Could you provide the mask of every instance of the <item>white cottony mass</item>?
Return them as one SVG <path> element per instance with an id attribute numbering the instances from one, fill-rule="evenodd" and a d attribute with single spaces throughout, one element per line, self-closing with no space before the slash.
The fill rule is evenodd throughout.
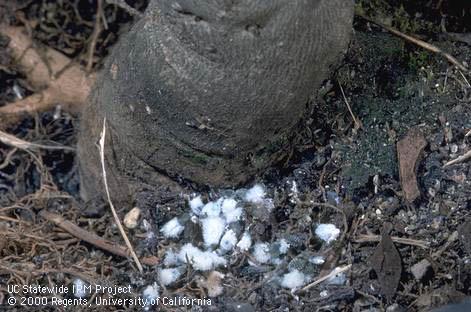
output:
<path id="1" fill-rule="evenodd" d="M 180 224 L 180 223 L 177 217 L 175 217 L 169 221 L 163 226 L 161 230 L 160 230 L 166 238 L 177 238 L 183 231 L 184 230 L 184 226 Z"/>
<path id="2" fill-rule="evenodd" d="M 319 224 L 316 229 L 315 233 L 319 238 L 327 243 L 329 243 L 337 239 L 340 233 L 340 230 L 333 224 Z"/>

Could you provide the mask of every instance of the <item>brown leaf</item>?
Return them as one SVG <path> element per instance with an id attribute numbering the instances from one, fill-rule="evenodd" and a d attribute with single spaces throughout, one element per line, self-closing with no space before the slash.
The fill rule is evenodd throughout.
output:
<path id="1" fill-rule="evenodd" d="M 390 230 L 392 229 L 392 225 L 390 223 L 386 223 L 382 231 L 382 237 L 373 254 L 370 259 L 370 264 L 377 274 L 381 289 L 381 293 L 389 302 L 393 298 L 399 283 L 401 276 L 402 270 L 401 257 L 389 235 Z"/>
<path id="2" fill-rule="evenodd" d="M 412 203 L 416 198 L 420 196 L 420 191 L 417 184 L 416 170 L 418 162 L 423 150 L 427 144 L 427 142 L 421 132 L 417 129 L 411 129 L 405 137 L 397 143 L 397 150 L 399 165 L 399 170 L 401 185 L 406 201 Z"/>

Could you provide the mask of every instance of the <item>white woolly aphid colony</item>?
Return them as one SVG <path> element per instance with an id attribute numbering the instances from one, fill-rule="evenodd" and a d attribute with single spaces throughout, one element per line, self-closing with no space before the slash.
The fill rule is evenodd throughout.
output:
<path id="1" fill-rule="evenodd" d="M 270 265 L 277 266 L 284 261 L 288 262 L 287 269 L 274 279 L 279 286 L 293 290 L 302 287 L 314 279 L 324 261 L 323 257 L 314 255 L 308 251 L 301 252 L 292 259 L 286 256 L 291 246 L 287 239 L 281 238 L 271 242 L 253 241 L 250 231 L 253 224 L 249 224 L 244 207 L 248 205 L 269 214 L 274 207 L 272 199 L 267 197 L 265 188 L 258 184 L 247 190 L 240 190 L 232 192 L 213 201 L 203 202 L 202 196 L 193 196 L 189 201 L 189 210 L 186 214 L 171 219 L 161 226 L 160 231 L 164 237 L 175 242 L 178 247 L 166 249 L 162 265 L 158 270 L 158 278 L 161 285 L 170 287 L 184 275 L 189 264 L 194 270 L 205 272 L 213 271 L 207 276 L 217 276 L 219 281 L 225 276 L 216 270 L 229 270 L 228 266 L 230 257 L 235 253 L 250 252 L 246 266 L 257 267 Z M 336 240 L 340 232 L 334 224 L 318 224 L 315 232 L 321 242 L 329 244 Z M 187 226 L 200 227 L 203 241 L 197 246 L 182 237 Z M 345 283 L 345 277 L 337 277 L 332 283 Z M 212 291 L 212 296 L 216 296 L 222 293 L 222 287 L 216 287 L 217 291 Z"/>

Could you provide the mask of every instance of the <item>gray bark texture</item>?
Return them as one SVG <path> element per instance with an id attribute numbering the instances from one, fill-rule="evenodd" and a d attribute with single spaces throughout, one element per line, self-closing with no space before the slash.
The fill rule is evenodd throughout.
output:
<path id="1" fill-rule="evenodd" d="M 96 145 L 106 116 L 108 133 L 105 152 L 111 193 L 117 199 L 128 199 L 142 188 L 156 188 L 166 183 L 163 177 L 180 178 L 215 187 L 230 187 L 242 184 L 272 164 L 289 143 L 294 128 L 302 118 L 309 97 L 328 76 L 330 66 L 337 62 L 347 47 L 353 15 L 353 0 L 155 0 L 150 3 L 144 17 L 136 23 L 114 48 L 99 77 L 83 115 L 79 143 L 79 154 L 83 194 L 86 200 L 101 192 L 103 185 L 98 151 Z"/>

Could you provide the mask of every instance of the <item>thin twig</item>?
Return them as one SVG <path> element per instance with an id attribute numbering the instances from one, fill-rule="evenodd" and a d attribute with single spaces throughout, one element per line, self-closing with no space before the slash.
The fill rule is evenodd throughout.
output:
<path id="1" fill-rule="evenodd" d="M 75 151 L 75 149 L 71 147 L 67 146 L 55 146 L 32 143 L 18 138 L 12 135 L 7 133 L 0 130 L 0 142 L 1 142 L 7 145 L 18 148 L 22 150 L 42 149 L 53 150 L 64 150 Z"/>
<path id="2" fill-rule="evenodd" d="M 101 136 L 99 143 L 100 143 L 100 154 L 102 169 L 103 178 L 107 197 L 110 207 L 116 223 L 121 234 L 131 254 L 131 255 L 135 262 L 141 274 L 143 273 L 143 269 L 141 264 L 126 234 L 112 202 L 108 186 L 107 179 L 105 164 L 104 151 L 105 140 L 106 134 L 106 116 L 103 122 L 103 128 Z"/>
<path id="3" fill-rule="evenodd" d="M 443 165 L 444 168 L 452 165 L 464 162 L 470 159 L 471 159 L 471 150 L 453 160 L 449 161 Z"/>
<path id="4" fill-rule="evenodd" d="M 466 83 L 467 87 L 470 88 L 471 88 L 471 85 L 464 74 L 460 71 L 459 72 L 460 74 Z"/>
<path id="5" fill-rule="evenodd" d="M 331 158 L 323 165 L 322 170 L 320 176 L 318 180 L 318 186 L 319 188 L 322 192 L 323 200 L 326 201 L 327 201 L 326 193 L 325 188 L 323 185 L 324 178 L 326 173 L 326 169 L 328 165 L 330 165 L 332 158 Z"/>
<path id="6" fill-rule="evenodd" d="M 396 243 L 404 244 L 405 245 L 410 245 L 420 247 L 425 249 L 429 248 L 429 242 L 424 241 L 399 237 L 391 236 L 392 241 Z M 354 239 L 352 240 L 353 242 L 358 243 L 363 243 L 378 242 L 382 239 L 380 235 L 359 235 Z"/>
<path id="7" fill-rule="evenodd" d="M 393 34 L 397 36 L 421 47 L 432 52 L 442 55 L 444 57 L 451 63 L 463 71 L 468 72 L 468 68 L 465 66 L 454 57 L 448 53 L 433 45 L 424 41 L 409 35 L 403 33 L 389 26 L 383 24 L 377 21 L 371 19 L 358 12 L 354 13 L 367 21 L 377 25 Z"/>
<path id="8" fill-rule="evenodd" d="M 30 222 L 25 221 L 9 217 L 1 215 L 0 216 L 0 220 L 2 220 L 18 223 L 23 223 L 30 224 Z"/>
<path id="9" fill-rule="evenodd" d="M 96 281 L 90 276 L 82 272 L 77 271 L 73 269 L 65 268 L 54 269 L 50 268 L 45 268 L 37 271 L 33 270 L 28 266 L 20 270 L 15 269 L 11 268 L 8 264 L 4 264 L 0 261 L 0 269 L 16 275 L 28 277 L 41 275 L 53 273 L 64 273 L 72 275 L 81 279 L 91 284 L 96 284 Z M 20 266 L 23 264 L 19 264 Z"/>
<path id="10" fill-rule="evenodd" d="M 4 169 L 5 167 L 9 166 L 12 161 L 12 157 L 16 152 L 19 149 L 15 147 L 16 148 L 13 148 L 8 152 L 3 161 L 0 165 L 0 170 Z"/>
<path id="11" fill-rule="evenodd" d="M 319 278 L 313 282 L 309 284 L 303 288 L 299 290 L 303 292 L 308 290 L 317 285 L 335 276 L 348 270 L 352 267 L 352 264 L 349 264 L 342 267 L 338 267 L 334 269 L 328 274 Z"/>
<path id="12" fill-rule="evenodd" d="M 374 301 L 381 306 L 382 310 L 383 308 L 383 302 L 377 298 L 372 295 L 369 294 L 365 292 L 363 292 L 357 289 L 355 289 L 355 293 L 356 292 L 361 295 Z"/>
<path id="13" fill-rule="evenodd" d="M 340 82 L 339 81 L 339 86 L 345 103 L 348 109 L 353 120 L 355 125 L 354 129 L 359 130 L 357 129 L 361 129 L 361 124 L 354 114 L 348 101 L 345 94 L 342 86 Z"/>
<path id="14" fill-rule="evenodd" d="M 72 222 L 64 219 L 63 217 L 57 214 L 52 213 L 42 209 L 39 213 L 40 216 L 49 221 L 54 223 L 55 225 L 64 230 L 75 237 L 76 237 L 101 249 L 105 250 L 115 255 L 127 258 L 129 255 L 128 248 L 125 247 L 111 241 L 102 238 L 81 228 Z M 152 266 L 158 264 L 159 261 L 157 257 L 153 256 L 142 258 L 142 263 Z"/>

